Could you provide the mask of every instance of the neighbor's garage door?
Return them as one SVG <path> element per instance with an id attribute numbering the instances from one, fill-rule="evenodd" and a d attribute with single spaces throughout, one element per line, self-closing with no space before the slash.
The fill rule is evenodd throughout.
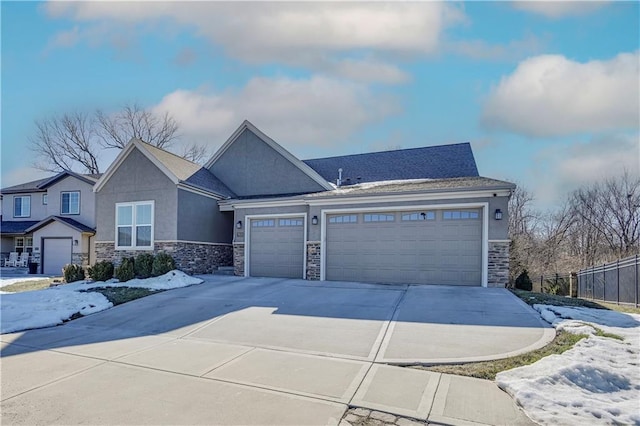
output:
<path id="1" fill-rule="evenodd" d="M 434 210 L 360 213 L 352 214 L 328 215 L 327 220 L 326 253 L 326 280 L 453 285 L 482 285 L 482 214 L 480 209 L 457 209 L 453 210 Z"/>
<path id="2" fill-rule="evenodd" d="M 249 272 L 250 276 L 264 277 L 303 278 L 304 250 L 304 217 L 286 217 L 279 218 L 251 219 L 250 224 L 249 265 Z"/>
<path id="3" fill-rule="evenodd" d="M 62 269 L 64 265 L 71 263 L 72 255 L 72 239 L 63 239 L 45 238 L 43 241 L 43 274 L 62 275 Z"/>

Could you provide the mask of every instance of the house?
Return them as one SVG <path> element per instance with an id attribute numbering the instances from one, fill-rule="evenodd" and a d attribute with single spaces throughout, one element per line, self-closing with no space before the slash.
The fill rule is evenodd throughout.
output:
<path id="1" fill-rule="evenodd" d="M 235 275 L 285 277 L 318 280 L 489 286 L 504 286 L 508 279 L 508 201 L 515 184 L 479 176 L 471 148 L 467 143 L 314 159 L 301 161 L 246 120 L 222 146 L 203 168 L 138 140 L 132 140 L 95 185 L 97 233 L 95 239 L 96 259 L 118 260 L 145 251 L 169 251 L 181 269 L 191 273 L 211 272 L 220 266 L 234 265 Z"/>
<path id="2" fill-rule="evenodd" d="M 92 188 L 98 179 L 99 175 L 83 175 L 65 171 L 51 177 L 5 188 L 0 191 L 3 215 L 0 229 L 2 257 L 7 257 L 10 252 L 30 252 L 32 260 L 39 263 L 39 272 L 47 274 L 60 274 L 63 266 L 69 263 L 88 265 L 95 260 L 92 256 L 93 237 L 95 233 L 95 195 Z"/>

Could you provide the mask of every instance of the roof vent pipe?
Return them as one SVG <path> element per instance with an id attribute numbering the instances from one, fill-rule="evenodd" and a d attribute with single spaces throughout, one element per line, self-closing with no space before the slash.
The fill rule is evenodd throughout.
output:
<path id="1" fill-rule="evenodd" d="M 337 185 L 339 188 L 342 184 L 342 175 L 343 169 L 339 167 L 338 172 L 339 175 L 337 181 Z"/>

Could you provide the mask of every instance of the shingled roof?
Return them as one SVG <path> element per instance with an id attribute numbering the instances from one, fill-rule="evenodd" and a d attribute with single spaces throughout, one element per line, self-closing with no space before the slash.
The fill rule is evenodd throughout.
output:
<path id="1" fill-rule="evenodd" d="M 24 234 L 27 229 L 38 223 L 38 221 L 2 221 L 0 224 L 0 233 L 3 235 L 7 235 Z"/>
<path id="2" fill-rule="evenodd" d="M 368 182 L 414 179 L 437 179 L 479 176 L 472 150 L 469 143 L 455 144 L 369 153 L 314 159 L 303 161 L 328 181 L 335 183 L 338 177 L 338 169 L 342 168 L 342 185 L 349 185 Z"/>

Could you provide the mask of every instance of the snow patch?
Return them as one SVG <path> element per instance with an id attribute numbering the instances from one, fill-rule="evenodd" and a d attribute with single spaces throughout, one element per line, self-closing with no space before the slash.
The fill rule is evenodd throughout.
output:
<path id="1" fill-rule="evenodd" d="M 533 364 L 499 373 L 496 378 L 497 385 L 510 394 L 533 420 L 541 424 L 633 424 L 640 425 L 640 370 L 639 366 L 640 352 L 640 315 L 579 307 L 564 307 L 545 305 L 533 305 L 543 318 L 557 329 L 590 335 L 562 354 L 546 357 Z M 596 327 L 624 338 L 623 341 L 594 335 Z"/>
<path id="2" fill-rule="evenodd" d="M 16 293 L 0 292 L 0 308 L 2 315 L 2 320 L 0 326 L 0 333 L 9 333 L 29 329 L 46 327 L 58 325 L 76 313 L 87 315 L 111 308 L 113 306 L 104 295 L 96 292 L 86 292 L 86 290 L 99 287 L 129 287 L 144 288 L 154 290 L 167 290 L 202 283 L 202 279 L 189 276 L 181 271 L 175 270 L 161 276 L 145 279 L 135 279 L 122 283 L 114 279 L 103 282 L 95 282 L 81 281 L 42 290 Z"/>

